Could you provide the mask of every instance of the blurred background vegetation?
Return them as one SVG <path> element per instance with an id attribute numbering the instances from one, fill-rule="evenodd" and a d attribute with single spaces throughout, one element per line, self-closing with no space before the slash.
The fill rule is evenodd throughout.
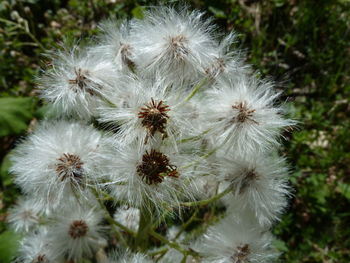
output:
<path id="1" fill-rule="evenodd" d="M 293 167 L 291 181 L 295 190 L 288 211 L 274 231 L 278 238 L 275 244 L 283 252 L 281 262 L 350 262 L 350 80 L 350 2 L 345 0 L 194 0 L 187 3 L 191 6 L 206 11 L 224 31 L 236 31 L 239 36 L 238 46 L 247 51 L 247 61 L 264 76 L 272 76 L 277 82 L 279 88 L 284 90 L 284 100 L 289 101 L 293 118 L 300 121 L 299 127 L 292 133 L 285 134 L 288 139 L 283 152 Z M 44 62 L 43 52 L 55 49 L 64 38 L 82 38 L 93 37 L 97 31 L 97 25 L 100 20 L 109 17 L 126 18 L 131 17 L 142 18 L 142 10 L 146 6 L 170 1 L 122 0 L 1 0 L 0 5 L 0 157 L 1 161 L 0 178 L 0 262 L 7 262 L 16 249 L 15 242 L 18 237 L 8 230 L 5 223 L 7 210 L 15 201 L 18 192 L 8 173 L 9 163 L 8 156 L 16 140 L 27 133 L 43 115 L 44 107 L 37 97 L 34 77 Z"/>

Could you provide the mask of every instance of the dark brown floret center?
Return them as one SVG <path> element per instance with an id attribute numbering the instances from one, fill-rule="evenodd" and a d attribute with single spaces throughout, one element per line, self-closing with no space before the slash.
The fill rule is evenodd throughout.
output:
<path id="1" fill-rule="evenodd" d="M 167 105 L 161 100 L 158 102 L 151 98 L 151 102 L 142 107 L 140 112 L 138 113 L 138 117 L 143 120 L 142 121 L 141 123 L 143 127 L 145 127 L 148 131 L 149 135 L 153 136 L 157 131 L 161 133 L 164 136 L 166 136 L 166 132 L 165 130 L 167 122 L 167 119 L 170 119 L 166 112 L 170 111 L 169 106 Z"/>
<path id="2" fill-rule="evenodd" d="M 178 177 L 178 173 L 175 166 L 170 164 L 168 157 L 162 153 L 152 149 L 150 153 L 147 150 L 142 157 L 142 161 L 137 167 L 137 174 L 142 177 L 145 182 L 150 185 L 154 184 L 158 184 L 162 182 L 166 176 L 174 177 Z"/>
<path id="3" fill-rule="evenodd" d="M 258 122 L 253 119 L 253 113 L 257 110 L 253 109 L 249 109 L 246 102 L 241 102 L 232 106 L 232 109 L 238 110 L 238 113 L 233 119 L 234 122 L 243 123 L 247 121 L 248 120 L 256 124 L 258 124 Z"/>
<path id="4" fill-rule="evenodd" d="M 258 175 L 254 169 L 250 169 L 243 172 L 243 177 L 240 188 L 239 193 L 242 194 L 251 184 L 254 181 L 258 178 Z"/>
<path id="5" fill-rule="evenodd" d="M 83 167 L 82 167 L 84 163 L 81 160 L 79 156 L 73 154 L 65 153 L 59 159 L 58 157 L 58 161 L 56 165 L 56 171 L 58 176 L 60 177 L 62 181 L 69 178 L 74 179 L 78 181 L 81 181 L 83 177 Z"/>
<path id="6" fill-rule="evenodd" d="M 69 235 L 74 239 L 75 239 L 83 237 L 87 234 L 88 230 L 88 225 L 82 220 L 76 220 L 71 223 L 69 231 Z"/>
<path id="7" fill-rule="evenodd" d="M 250 249 L 248 244 L 245 244 L 237 247 L 235 252 L 231 257 L 233 263 L 242 263 L 246 262 L 246 260 L 250 253 Z"/>
<path id="8" fill-rule="evenodd" d="M 74 85 L 87 92 L 91 95 L 93 95 L 96 93 L 92 89 L 88 87 L 88 84 L 92 82 L 86 77 L 90 74 L 89 73 L 87 70 L 83 70 L 80 68 L 77 70 L 75 69 L 76 78 L 68 80 L 69 84 L 70 84 Z M 77 91 L 76 89 L 73 90 Z"/>
<path id="9" fill-rule="evenodd" d="M 179 36 L 170 37 L 169 42 L 170 40 L 170 49 L 172 54 L 175 59 L 181 60 L 189 53 L 188 49 L 186 45 L 188 41 L 188 40 L 185 36 L 181 35 L 177 35 Z"/>
<path id="10" fill-rule="evenodd" d="M 48 263 L 49 261 L 45 255 L 46 254 L 40 254 L 32 260 L 32 263 Z"/>

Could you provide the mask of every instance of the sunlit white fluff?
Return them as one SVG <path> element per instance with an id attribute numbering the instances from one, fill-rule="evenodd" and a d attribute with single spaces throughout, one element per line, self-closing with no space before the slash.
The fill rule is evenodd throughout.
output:
<path id="1" fill-rule="evenodd" d="M 285 109 L 280 105 L 276 104 L 280 93 L 275 91 L 272 83 L 259 80 L 253 77 L 246 76 L 236 80 L 225 80 L 221 79 L 214 87 L 206 92 L 207 99 L 203 104 L 202 122 L 209 132 L 206 134 L 207 139 L 211 140 L 214 146 L 224 148 L 228 151 L 234 152 L 239 156 L 244 156 L 252 158 L 255 153 L 259 154 L 268 150 L 277 145 L 281 130 L 293 124 L 294 122 L 284 117 Z"/>
<path id="2" fill-rule="evenodd" d="M 116 211 L 113 216 L 116 221 L 127 227 L 135 232 L 137 232 L 139 227 L 140 217 L 140 211 L 138 208 L 130 207 L 123 205 L 125 206 L 118 207 Z"/>
<path id="3" fill-rule="evenodd" d="M 96 115 L 96 107 L 104 103 L 101 99 L 101 93 L 117 75 L 115 68 L 110 60 L 103 59 L 96 55 L 90 54 L 86 51 L 76 46 L 69 50 L 60 50 L 53 53 L 48 58 L 52 60 L 49 67 L 38 79 L 39 87 L 41 91 L 41 97 L 51 103 L 56 111 L 61 114 L 71 116 L 76 118 L 89 119 Z"/>
<path id="4" fill-rule="evenodd" d="M 241 50 L 232 48 L 235 44 L 236 40 L 236 34 L 232 32 L 222 39 L 215 50 L 215 54 L 211 59 L 206 62 L 209 64 L 203 65 L 203 73 L 207 76 L 214 79 L 218 77 L 222 77 L 239 78 L 243 75 L 249 73 L 249 67 L 243 63 L 243 55 Z"/>
<path id="5" fill-rule="evenodd" d="M 24 193 L 30 194 L 38 205 L 42 205 L 47 208 L 53 209 L 59 205 L 63 198 L 69 196 L 79 196 L 87 192 L 87 184 L 95 184 L 98 180 L 104 166 L 102 157 L 99 152 L 102 147 L 102 137 L 100 133 L 92 127 L 77 123 L 73 123 L 66 121 L 59 121 L 55 122 L 43 122 L 38 128 L 16 147 L 15 151 L 12 157 L 13 164 L 11 171 L 15 178 L 15 182 L 20 186 Z"/>
<path id="6" fill-rule="evenodd" d="M 121 200 L 134 207 L 141 208 L 145 208 L 158 211 L 165 207 L 178 207 L 179 202 L 179 198 L 192 199 L 191 185 L 192 173 L 193 167 L 186 167 L 186 164 L 190 163 L 192 159 L 189 155 L 181 153 L 168 146 L 151 147 L 147 145 L 141 145 L 137 143 L 129 145 L 116 145 L 115 150 L 110 152 L 110 161 L 108 165 L 111 183 L 108 188 L 113 196 L 117 200 Z M 164 168 L 163 162 L 157 162 L 160 159 L 168 163 L 163 173 L 157 173 L 160 167 Z M 149 179 L 147 171 L 151 172 L 155 180 L 160 178 L 159 182 L 151 181 L 146 181 Z M 162 158 L 156 159 L 151 156 L 159 156 Z M 140 165 L 148 165 L 145 169 Z M 146 174 L 142 173 L 145 170 Z"/>
<path id="7" fill-rule="evenodd" d="M 261 225 L 265 226 L 269 226 L 274 222 L 279 219 L 287 204 L 287 198 L 289 195 L 289 188 L 287 180 L 288 170 L 287 165 L 283 158 L 268 156 L 255 156 L 253 160 L 236 159 L 231 155 L 219 157 L 219 165 L 218 180 L 227 184 L 227 187 L 232 187 L 233 194 L 226 195 L 224 200 L 228 207 L 228 211 L 235 213 L 238 211 L 251 210 L 253 214 Z"/>
<path id="8" fill-rule="evenodd" d="M 154 262 L 146 255 L 142 253 L 132 253 L 131 251 L 127 250 L 123 252 L 117 252 L 115 251 L 112 253 L 111 254 L 106 261 L 100 262 L 103 263 L 150 263 Z"/>
<path id="9" fill-rule="evenodd" d="M 48 238 L 49 234 L 43 227 L 39 231 L 33 232 L 27 235 L 20 243 L 19 252 L 18 250 L 19 255 L 17 259 L 13 262 L 20 263 L 31 263 L 35 262 L 50 263 L 64 263 L 63 257 L 59 257 L 55 256 L 52 246 Z"/>
<path id="10" fill-rule="evenodd" d="M 271 247 L 270 245 L 272 238 L 271 234 L 260 228 L 255 226 L 250 220 L 242 221 L 237 222 L 234 217 L 227 217 L 218 223 L 210 227 L 202 238 L 197 241 L 193 248 L 203 256 L 202 262 L 219 263 L 269 263 L 274 261 L 278 255 Z"/>
<path id="11" fill-rule="evenodd" d="M 156 71 L 162 72 L 162 75 L 175 82 L 188 79 L 195 79 L 201 69 L 201 65 L 205 64 L 212 56 L 215 45 L 212 34 L 215 27 L 211 23 L 211 19 L 203 19 L 204 13 L 197 11 L 189 12 L 186 7 L 181 11 L 177 12 L 174 8 L 168 7 L 159 7 L 146 12 L 143 20 L 133 20 L 131 30 L 131 41 L 132 45 L 135 49 L 135 61 L 139 68 L 145 70 L 151 74 Z"/>
<path id="12" fill-rule="evenodd" d="M 40 218 L 41 208 L 42 207 L 38 206 L 35 200 L 28 197 L 25 197 L 29 199 L 24 199 L 24 197 L 20 197 L 17 202 L 15 206 L 9 209 L 9 214 L 7 218 L 8 223 L 10 223 L 11 227 L 17 232 L 27 232 L 32 229 L 38 226 Z"/>
<path id="13" fill-rule="evenodd" d="M 103 105 L 99 109 L 100 121 L 117 125 L 120 125 L 118 134 L 123 142 L 130 143 L 136 140 L 146 143 L 151 143 L 155 138 L 162 139 L 170 139 L 175 145 L 177 140 L 191 136 L 194 129 L 191 122 L 195 117 L 193 113 L 193 105 L 189 103 L 183 103 L 186 94 L 177 92 L 171 89 L 171 85 L 160 78 L 158 77 L 152 79 L 141 79 L 129 78 L 124 81 L 126 86 L 122 91 L 111 93 L 109 98 L 117 107 Z M 155 125 L 156 129 L 152 132 L 149 126 L 145 125 L 146 118 L 141 115 L 147 113 L 147 107 L 152 108 L 149 110 L 157 110 L 157 108 L 153 107 L 153 103 L 160 107 L 164 107 L 164 116 L 165 124 L 161 126 Z"/>
<path id="14" fill-rule="evenodd" d="M 103 218 L 101 211 L 96 208 L 91 208 L 83 205 L 81 206 L 69 204 L 63 209 L 52 216 L 50 225 L 48 228 L 49 240 L 52 245 L 54 255 L 58 257 L 64 257 L 69 260 L 73 260 L 76 262 L 81 262 L 83 258 L 91 258 L 96 251 L 101 247 L 105 246 L 105 234 L 106 228 L 100 224 Z"/>
<path id="15" fill-rule="evenodd" d="M 94 53 L 107 61 L 112 61 L 118 70 L 122 70 L 126 72 L 131 69 L 134 70 L 134 49 L 131 45 L 129 39 L 130 38 L 129 33 L 130 29 L 129 27 L 129 23 L 125 21 L 121 22 L 114 20 L 107 20 L 98 25 L 102 33 L 99 38 L 98 44 L 90 48 L 90 52 Z"/>

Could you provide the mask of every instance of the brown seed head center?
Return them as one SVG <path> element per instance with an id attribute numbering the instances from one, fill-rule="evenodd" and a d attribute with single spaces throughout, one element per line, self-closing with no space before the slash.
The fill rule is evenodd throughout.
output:
<path id="1" fill-rule="evenodd" d="M 240 188 L 239 193 L 242 194 L 251 184 L 254 181 L 258 178 L 258 175 L 254 169 L 250 169 L 243 172 L 243 177 Z"/>
<path id="2" fill-rule="evenodd" d="M 256 124 L 259 124 L 253 118 L 253 113 L 257 110 L 253 109 L 249 109 L 246 102 L 241 102 L 232 106 L 232 109 L 238 110 L 238 114 L 232 119 L 232 121 L 242 123 L 246 122 L 248 120 Z"/>
<path id="3" fill-rule="evenodd" d="M 74 239 L 80 238 L 86 236 L 86 235 L 88 231 L 88 225 L 82 220 L 76 220 L 72 222 L 69 229 L 69 235 Z"/>
<path id="4" fill-rule="evenodd" d="M 222 58 L 216 58 L 215 62 L 209 67 L 205 70 L 205 73 L 211 76 L 211 77 L 215 77 L 219 75 L 221 73 L 225 71 L 226 65 L 225 60 Z"/>
<path id="5" fill-rule="evenodd" d="M 58 161 L 56 165 L 56 170 L 57 174 L 61 179 L 62 181 L 68 178 L 73 179 L 80 181 L 82 179 L 83 175 L 83 163 L 80 158 L 79 156 L 73 154 L 65 153 L 61 157 L 57 159 Z"/>
<path id="6" fill-rule="evenodd" d="M 149 135 L 153 136 L 157 131 L 166 136 L 166 132 L 165 130 L 168 117 L 167 112 L 170 111 L 169 106 L 163 103 L 163 101 L 156 102 L 153 98 L 151 98 L 151 102 L 142 107 L 140 112 L 138 113 L 138 117 L 143 120 L 142 121 L 141 123 L 143 127 L 145 127 L 148 131 Z"/>
<path id="7" fill-rule="evenodd" d="M 184 59 L 185 56 L 188 55 L 189 52 L 187 46 L 188 40 L 185 36 L 181 35 L 177 35 L 179 36 L 170 37 L 169 42 L 170 46 L 169 46 L 171 54 L 172 54 L 175 59 L 180 60 Z"/>
<path id="8" fill-rule="evenodd" d="M 90 74 L 89 73 L 87 70 L 82 70 L 80 67 L 79 69 L 75 69 L 76 78 L 68 80 L 68 83 L 78 87 L 82 90 L 86 91 L 87 92 L 91 95 L 94 95 L 94 90 L 88 87 L 88 84 L 92 82 L 86 77 Z M 77 92 L 77 89 L 75 89 L 73 90 Z"/>
<path id="9" fill-rule="evenodd" d="M 235 252 L 231 257 L 233 263 L 242 263 L 247 262 L 246 260 L 250 253 L 250 249 L 248 244 L 245 244 L 237 247 Z"/>
<path id="10" fill-rule="evenodd" d="M 44 254 L 40 254 L 32 260 L 32 263 L 48 263 L 49 261 Z"/>
<path id="11" fill-rule="evenodd" d="M 178 177 L 178 173 L 175 166 L 170 164 L 168 157 L 162 153 L 152 149 L 150 153 L 147 150 L 142 157 L 142 161 L 137 167 L 137 174 L 142 177 L 143 180 L 149 185 L 161 183 L 163 181 L 165 176 Z"/>

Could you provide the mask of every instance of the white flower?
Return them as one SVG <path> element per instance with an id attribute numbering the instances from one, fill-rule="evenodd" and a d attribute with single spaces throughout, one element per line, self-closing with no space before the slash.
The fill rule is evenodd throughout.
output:
<path id="1" fill-rule="evenodd" d="M 191 185 L 192 167 L 185 167 L 192 160 L 187 154 L 182 154 L 172 148 L 164 145 L 158 148 L 153 148 L 146 145 L 142 145 L 135 143 L 130 145 L 117 145 L 114 151 L 110 152 L 110 162 L 109 166 L 111 183 L 109 187 L 112 196 L 119 200 L 123 201 L 134 207 L 141 208 L 145 208 L 158 211 L 163 207 L 179 206 L 179 198 L 192 199 Z"/>
<path id="2" fill-rule="evenodd" d="M 64 197 L 71 196 L 75 193 L 78 197 L 88 190 L 86 186 L 89 184 L 95 184 L 99 179 L 103 165 L 103 159 L 100 153 L 102 146 L 102 139 L 101 134 L 92 127 L 76 123 L 72 123 L 64 121 L 42 123 L 25 141 L 18 145 L 12 158 L 13 164 L 11 171 L 15 176 L 15 181 L 22 189 L 27 194 L 31 195 L 37 203 L 53 209 L 59 205 Z"/>
<path id="3" fill-rule="evenodd" d="M 63 257 L 79 262 L 84 258 L 89 258 L 93 256 L 93 253 L 97 251 L 101 246 L 105 246 L 104 232 L 106 229 L 101 225 L 102 217 L 102 212 L 96 209 L 78 205 L 67 205 L 65 209 L 63 209 L 52 218 L 52 224 L 48 227 L 49 239 L 51 245 L 52 243 L 53 254 L 58 257 Z"/>
<path id="4" fill-rule="evenodd" d="M 124 206 L 119 207 L 114 214 L 114 219 L 123 225 L 127 227 L 135 232 L 139 231 L 138 230 L 140 218 L 140 210 L 137 208 L 129 207 L 124 205 Z"/>
<path id="5" fill-rule="evenodd" d="M 185 7 L 180 13 L 170 7 L 162 7 L 146 12 L 143 20 L 133 20 L 131 30 L 131 43 L 135 50 L 135 61 L 137 65 L 141 70 L 145 70 L 151 74 L 157 71 L 162 73 L 162 75 L 174 81 L 174 82 L 189 79 L 193 80 L 201 69 L 201 65 L 205 64 L 212 57 L 214 45 L 216 44 L 211 35 L 214 29 L 210 19 L 204 20 L 203 13 L 197 11 L 189 12 Z"/>
<path id="6" fill-rule="evenodd" d="M 287 180 L 288 170 L 285 160 L 283 158 L 267 156 L 255 156 L 253 160 L 235 159 L 231 156 L 221 156 L 219 159 L 219 170 L 218 179 L 222 182 L 227 182 L 229 187 L 233 188 L 233 194 L 225 197 L 224 200 L 227 203 L 229 211 L 238 211 L 251 210 L 254 215 L 262 226 L 270 226 L 274 221 L 278 220 L 284 209 L 287 205 L 287 198 L 289 195 L 289 188 Z"/>
<path id="7" fill-rule="evenodd" d="M 277 99 L 280 94 L 273 89 L 272 83 L 261 81 L 253 77 L 244 77 L 236 81 L 222 79 L 211 89 L 206 92 L 207 99 L 204 104 L 202 115 L 202 120 L 208 131 L 206 138 L 212 141 L 214 147 L 221 147 L 234 152 L 239 156 L 252 157 L 255 153 L 259 154 L 271 149 L 273 146 L 278 145 L 278 139 L 283 128 L 293 125 L 294 122 L 283 117 L 284 109 L 280 106 L 275 104 Z"/>
<path id="8" fill-rule="evenodd" d="M 202 239 L 200 239 L 194 247 L 195 250 L 204 256 L 203 261 L 201 262 L 220 263 L 271 263 L 278 255 L 275 251 L 271 249 L 270 243 L 272 238 L 271 235 L 262 229 L 256 227 L 248 220 L 243 220 L 238 222 L 232 217 L 227 217 L 215 225 L 210 227 Z"/>
<path id="9" fill-rule="evenodd" d="M 130 43 L 129 38 L 129 23 L 124 21 L 125 22 L 120 22 L 113 20 L 107 20 L 100 24 L 99 28 L 102 30 L 102 35 L 100 36 L 100 40 L 97 45 L 90 48 L 90 52 L 94 53 L 101 57 L 107 61 L 112 61 L 118 70 L 124 70 L 128 71 L 129 69 L 134 70 L 134 66 L 135 66 L 133 61 L 134 57 L 134 52 L 133 48 Z"/>
<path id="10" fill-rule="evenodd" d="M 24 197 L 20 197 L 17 202 L 17 204 L 8 211 L 9 213 L 7 220 L 11 225 L 13 229 L 17 232 L 27 232 L 37 226 L 39 222 L 41 209 L 37 204 L 34 199 L 24 199 Z"/>
<path id="11" fill-rule="evenodd" d="M 19 256 L 15 262 L 28 263 L 64 263 L 63 257 L 58 257 L 54 256 L 53 250 L 50 244 L 47 231 L 43 228 L 36 232 L 34 232 L 25 237 L 21 242 L 19 250 Z"/>
<path id="12" fill-rule="evenodd" d="M 76 46 L 70 50 L 66 50 L 58 51 L 50 56 L 52 60 L 51 65 L 42 76 L 38 78 L 39 86 L 41 90 L 41 97 L 52 103 L 55 110 L 61 114 L 84 119 L 89 119 L 96 114 L 96 107 L 104 103 L 101 99 L 101 94 L 105 88 L 109 86 L 113 79 L 117 77 L 116 71 L 113 65 L 110 61 L 102 59 L 95 55 L 89 53 L 85 50 L 80 50 Z"/>
<path id="13" fill-rule="evenodd" d="M 110 96 L 110 100 L 120 107 L 111 107 L 105 106 L 99 108 L 100 112 L 100 121 L 112 123 L 120 125 L 118 135 L 122 137 L 121 140 L 126 143 L 131 143 L 137 140 L 146 143 L 153 141 L 156 137 L 161 140 L 168 138 L 176 145 L 176 141 L 186 136 L 190 136 L 193 129 L 191 121 L 194 117 L 190 103 L 183 103 L 184 98 L 184 94 L 176 92 L 163 80 L 158 78 L 154 80 L 135 79 L 130 78 L 127 84 L 129 91 L 125 91 L 127 88 L 119 93 L 115 93 L 115 97 Z"/>

